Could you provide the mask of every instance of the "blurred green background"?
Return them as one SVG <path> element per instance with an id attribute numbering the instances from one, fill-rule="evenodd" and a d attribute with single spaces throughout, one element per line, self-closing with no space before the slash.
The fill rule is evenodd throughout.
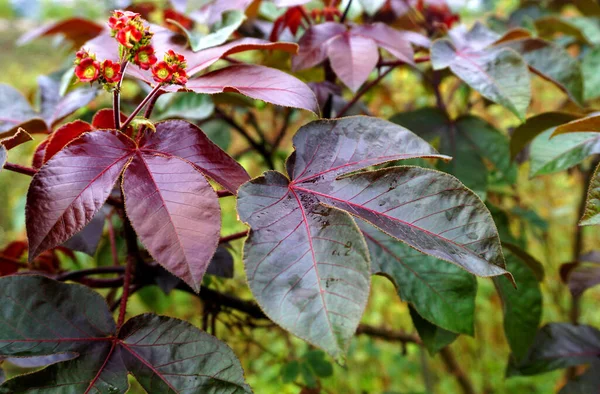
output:
<path id="1" fill-rule="evenodd" d="M 298 393 L 301 389 L 289 379 L 297 373 L 296 381 L 309 382 L 321 375 L 331 375 L 320 380 L 325 393 L 460 393 L 456 379 L 447 372 L 439 356 L 431 357 L 419 346 L 393 343 L 358 335 L 352 343 L 346 365 L 340 366 L 273 325 L 251 329 L 238 327 L 234 318 L 219 314 L 215 334 L 231 346 L 244 365 L 248 382 L 258 394 Z M 558 266 L 572 259 L 578 204 L 583 192 L 581 174 L 576 171 L 527 179 L 528 164 L 521 166 L 518 187 L 519 202 L 506 203 L 505 209 L 519 209 L 534 220 L 534 225 L 520 230 L 527 238 L 530 252 L 544 264 L 547 277 L 542 285 L 544 297 L 543 322 L 569 320 L 570 296 L 567 288 L 559 281 Z M 37 76 L 66 68 L 72 55 L 68 45 L 54 38 L 40 39 L 24 46 L 17 46 L 15 42 L 21 34 L 45 21 L 78 15 L 98 20 L 106 18 L 108 11 L 119 6 L 119 1 L 0 0 L 0 82 L 14 86 L 35 104 L 36 98 Z M 461 336 L 452 346 L 459 363 L 472 379 L 478 392 L 495 393 L 552 393 L 564 383 L 562 371 L 531 377 L 504 379 L 504 371 L 509 353 L 502 326 L 502 306 L 490 280 L 480 280 L 477 301 L 475 338 Z M 411 71 L 403 68 L 385 79 L 384 85 L 364 96 L 374 114 L 386 118 L 397 112 L 418 107 L 435 101 Z M 29 177 L 3 170 L 0 174 L 0 246 L 17 239 L 24 239 L 24 206 Z M 384 278 L 374 277 L 371 298 L 362 322 L 397 330 L 414 332 L 406 303 L 401 303 L 392 284 Z M 134 294 L 129 312 L 133 314 L 151 311 L 185 319 L 201 327 L 203 305 L 197 298 L 181 293 L 166 297 L 156 287 Z M 492 14 L 505 16 L 517 5 L 517 1 L 464 1 L 462 11 L 464 21 L 483 20 Z M 232 244 L 236 251 L 236 272 L 233 280 L 212 279 L 214 288 L 251 299 L 240 260 L 242 241 Z M 556 88 L 540 79 L 535 79 L 531 114 L 548 111 L 559 107 Z M 596 312 L 600 297 L 600 288 L 586 292 L 583 298 L 581 322 L 600 326 L 600 314 Z M 505 132 L 517 122 L 497 105 L 487 109 L 475 107 L 474 112 L 488 119 Z M 222 199 L 224 223 L 223 234 L 230 234 L 245 229 L 236 219 L 234 199 Z M 36 143 L 28 143 L 10 152 L 9 161 L 28 165 Z M 599 239 L 596 228 L 584 228 L 584 252 L 594 249 Z M 82 267 L 93 266 L 94 260 L 82 254 L 77 254 L 77 264 Z M 254 177 L 260 170 L 248 155 L 243 163 Z M 92 104 L 97 108 L 108 104 L 110 98 L 105 94 Z M 236 151 L 242 142 L 234 137 L 231 150 Z M 131 392 L 141 392 L 134 387 Z"/>

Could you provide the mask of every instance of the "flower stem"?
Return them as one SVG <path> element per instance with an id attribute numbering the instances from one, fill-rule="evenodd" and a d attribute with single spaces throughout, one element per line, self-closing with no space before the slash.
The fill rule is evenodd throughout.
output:
<path id="1" fill-rule="evenodd" d="M 156 94 L 162 89 L 162 85 L 161 84 L 157 84 L 155 88 L 150 92 L 138 106 L 129 116 L 120 128 L 121 131 L 124 131 L 147 103 L 151 101 Z"/>

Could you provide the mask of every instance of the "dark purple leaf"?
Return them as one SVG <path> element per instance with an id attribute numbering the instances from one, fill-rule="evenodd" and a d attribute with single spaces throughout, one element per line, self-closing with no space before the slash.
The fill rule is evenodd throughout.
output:
<path id="1" fill-rule="evenodd" d="M 581 255 L 580 262 L 564 264 L 561 268 L 561 275 L 568 286 L 571 293 L 574 298 L 578 298 L 588 289 L 600 284 L 600 262 L 589 259 Z"/>
<path id="2" fill-rule="evenodd" d="M 158 152 L 182 158 L 194 164 L 204 173 L 235 194 L 240 186 L 251 178 L 246 171 L 232 158 L 215 144 L 195 125 L 181 120 L 170 120 L 156 123 L 156 133 L 147 134 L 141 143 L 144 150 Z"/>
<path id="3" fill-rule="evenodd" d="M 199 291 L 202 278 L 211 259 L 217 248 L 220 231 L 220 208 L 215 192 L 203 175 L 188 162 L 178 157 L 167 157 L 138 152 L 127 167 L 123 179 L 123 190 L 127 214 L 140 240 L 157 261 L 175 275 L 179 277 L 195 290 Z"/>
<path id="4" fill-rule="evenodd" d="M 0 357 L 35 357 L 39 360 L 57 362 L 33 374 L 18 376 L 4 382 L 0 387 L 0 394 L 34 391 L 41 394 L 49 394 L 58 392 L 124 394 L 129 388 L 127 375 L 132 374 L 148 393 L 218 392 L 223 393 L 250 393 L 251 389 L 244 381 L 242 368 L 231 349 L 213 337 L 180 320 L 146 314 L 134 317 L 118 330 L 104 299 L 88 288 L 80 285 L 69 285 L 39 276 L 13 276 L 0 279 L 0 312 L 5 322 L 0 328 Z M 59 363 L 66 353 L 73 358 Z"/>
<path id="5" fill-rule="evenodd" d="M 29 256 L 30 262 L 42 252 L 61 244 L 78 232 L 90 221 L 105 202 L 122 171 L 136 147 L 133 141 L 121 133 L 107 130 L 87 133 L 54 156 L 33 178 L 27 195 L 26 222 L 30 251 Z"/>
<path id="6" fill-rule="evenodd" d="M 318 113 L 318 105 L 313 92 L 305 83 L 294 77 L 277 69 L 255 65 L 233 65 L 190 80 L 185 87 L 197 93 L 204 93 L 211 94 L 227 92 L 241 93 L 252 98 L 261 100 L 278 105 L 303 109 Z"/>
<path id="7" fill-rule="evenodd" d="M 268 172 L 242 186 L 238 193 L 238 212 L 241 219 L 252 227 L 244 249 L 244 261 L 251 290 L 267 315 L 281 326 L 338 357 L 343 354 L 360 319 L 368 293 L 368 251 L 363 237 L 348 212 L 371 222 L 391 235 L 424 252 L 456 264 L 480 276 L 492 276 L 506 274 L 497 232 L 489 213 L 481 201 L 453 177 L 434 171 L 413 167 L 396 167 L 378 171 L 341 176 L 370 166 L 396 160 L 422 157 L 445 158 L 424 141 L 404 128 L 380 119 L 364 117 L 352 117 L 335 120 L 312 122 L 298 131 L 294 138 L 295 152 L 286 165 L 292 181 L 278 172 Z"/>
<path id="8" fill-rule="evenodd" d="M 0 133 L 0 143 L 6 150 L 10 150 L 22 144 L 33 140 L 30 134 L 22 128 L 18 128 L 15 132 L 10 131 L 8 132 Z"/>
<path id="9" fill-rule="evenodd" d="M 583 374 L 572 379 L 560 390 L 558 394 L 587 394 L 592 393 L 600 387 L 600 360 L 594 360 L 589 367 Z"/>
<path id="10" fill-rule="evenodd" d="M 375 67 L 379 59 L 379 54 L 377 48 L 377 44 L 371 39 L 345 32 L 332 39 L 327 48 L 327 52 L 333 69 L 342 82 L 355 93 L 366 80 Z"/>
<path id="11" fill-rule="evenodd" d="M 575 325 L 564 323 L 550 323 L 540 329 L 537 334 L 535 340 L 526 357 L 518 363 L 511 362 L 507 371 L 507 376 L 533 375 L 571 366 L 586 364 L 596 361 L 600 353 L 600 331 L 593 327 L 586 325 Z"/>
<path id="12" fill-rule="evenodd" d="M 304 34 L 299 41 L 300 48 L 297 55 L 292 58 L 292 69 L 295 71 L 306 69 L 317 65 L 327 58 L 327 52 L 328 44 L 332 39 L 346 31 L 346 27 L 342 24 L 331 22 L 324 23 L 312 26 Z"/>

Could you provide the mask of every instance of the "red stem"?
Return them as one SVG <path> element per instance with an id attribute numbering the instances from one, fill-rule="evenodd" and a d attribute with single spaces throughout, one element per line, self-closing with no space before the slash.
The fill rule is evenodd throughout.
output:
<path id="1" fill-rule="evenodd" d="M 141 110 L 148 102 L 152 100 L 155 95 L 162 89 L 162 85 L 161 84 L 157 84 L 155 88 L 150 92 L 138 106 L 129 116 L 123 124 L 120 129 L 121 131 L 125 130 Z"/>
<path id="2" fill-rule="evenodd" d="M 131 281 L 132 271 L 133 265 L 135 262 L 135 257 L 129 256 L 127 260 L 126 269 L 124 279 L 123 288 L 123 292 L 120 305 L 118 321 L 118 326 L 119 328 L 123 325 L 125 318 L 127 303 L 129 296 Z"/>
<path id="3" fill-rule="evenodd" d="M 115 266 L 119 266 L 118 252 L 117 249 L 116 244 L 116 240 L 114 228 L 112 220 L 112 216 L 109 216 L 107 221 L 108 231 L 109 243 L 110 241 L 111 252 L 113 260 L 113 265 Z"/>
<path id="4" fill-rule="evenodd" d="M 34 168 L 20 165 L 14 163 L 6 162 L 3 168 L 8 170 L 11 171 L 26 175 L 32 176 L 36 174 L 38 170 Z"/>
<path id="5" fill-rule="evenodd" d="M 231 235 L 220 238 L 219 243 L 219 244 L 228 242 L 242 238 L 248 235 L 248 230 L 246 230 L 241 232 L 232 234 Z"/>
<path id="6" fill-rule="evenodd" d="M 127 65 L 127 60 L 123 60 L 120 67 L 121 73 L 121 77 L 116 86 L 113 92 L 113 107 L 114 125 L 116 130 L 120 130 L 120 91 L 122 83 L 125 73 Z"/>

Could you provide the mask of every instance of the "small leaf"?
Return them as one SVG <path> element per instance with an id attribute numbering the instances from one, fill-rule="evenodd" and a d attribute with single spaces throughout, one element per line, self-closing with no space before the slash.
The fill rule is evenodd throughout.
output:
<path id="1" fill-rule="evenodd" d="M 502 301 L 504 313 L 504 332 L 516 360 L 522 360 L 526 355 L 528 349 L 534 340 L 541 320 L 542 308 L 542 296 L 538 280 L 528 265 L 517 256 L 504 248 L 504 253 L 508 269 L 513 275 L 518 288 L 514 287 L 506 278 L 494 278 L 494 282 Z"/>
<path id="2" fill-rule="evenodd" d="M 243 65 L 239 64 L 227 67 L 190 80 L 185 87 L 197 93 L 213 94 L 217 93 L 230 92 L 238 93 L 274 104 L 289 107 L 304 109 L 315 113 L 319 112 L 317 102 L 313 92 L 307 85 L 295 77 L 276 69 L 255 65 Z"/>
<path id="3" fill-rule="evenodd" d="M 183 117 L 192 120 L 203 120 L 208 118 L 214 112 L 214 104 L 210 96 L 188 92 L 179 92 L 173 93 L 162 94 L 158 99 L 155 105 L 155 110 L 158 113 L 156 117 L 158 119 L 178 118 Z"/>
<path id="4" fill-rule="evenodd" d="M 374 69 L 379 59 L 377 44 L 372 39 L 357 35 L 345 32 L 332 39 L 328 46 L 327 52 L 333 69 L 342 82 L 355 93 L 367 79 L 370 74 Z"/>
<path id="5" fill-rule="evenodd" d="M 215 30 L 208 34 L 203 35 L 196 32 L 192 32 L 185 28 L 175 21 L 169 19 L 169 22 L 177 25 L 184 33 L 188 38 L 191 48 L 194 52 L 198 52 L 202 50 L 220 45 L 226 42 L 229 37 L 240 27 L 246 18 L 244 12 L 239 10 L 231 10 L 224 13 L 223 14 L 221 22 Z"/>
<path id="6" fill-rule="evenodd" d="M 586 200 L 585 208 L 584 213 L 581 219 L 579 224 L 582 226 L 592 225 L 596 225 L 600 224 L 600 165 L 595 169 L 591 178 Z"/>
<path id="7" fill-rule="evenodd" d="M 600 353 L 600 331 L 591 326 L 583 325 L 575 325 L 564 323 L 550 323 L 540 329 L 536 335 L 535 340 L 526 357 L 518 363 L 511 361 L 507 370 L 507 376 L 532 375 L 577 365 L 586 364 L 596 361 Z"/>
<path id="8" fill-rule="evenodd" d="M 446 39 L 441 39 L 434 42 L 431 49 L 431 61 L 434 69 L 438 70 L 449 67 L 453 73 L 486 98 L 507 108 L 522 120 L 526 119 L 525 114 L 531 100 L 530 79 L 527 65 L 518 53 L 508 48 L 490 48 L 483 50 L 475 50 L 457 47 Z"/>
<path id="9" fill-rule="evenodd" d="M 429 41 L 425 36 L 421 36 L 417 33 L 399 31 L 380 22 L 372 24 L 366 24 L 358 26 L 352 29 L 352 34 L 366 37 L 372 39 L 381 47 L 389 52 L 398 59 L 410 64 L 414 64 L 414 52 L 411 45 L 411 41 L 416 37 L 420 36 L 422 44 L 427 47 L 429 46 Z M 407 33 L 411 33 L 415 36 L 408 36 Z"/>
<path id="10" fill-rule="evenodd" d="M 510 142 L 510 150 L 511 158 L 515 158 L 525 147 L 529 143 L 537 136 L 543 132 L 553 127 L 569 122 L 578 118 L 578 116 L 573 114 L 562 112 L 548 112 L 536 115 L 529 118 L 523 123 L 516 127 L 512 134 Z"/>
<path id="11" fill-rule="evenodd" d="M 141 241 L 160 264 L 184 281 L 198 293 L 201 282 L 208 265 L 217 248 L 220 230 L 220 207 L 214 191 L 202 174 L 189 163 L 179 158 L 137 153 L 127 167 L 123 177 L 123 190 L 127 215 Z"/>
<path id="12" fill-rule="evenodd" d="M 596 47 L 590 49 L 583 57 L 581 61 L 581 70 L 583 75 L 584 87 L 584 98 L 586 101 L 595 99 L 600 97 L 600 76 L 596 71 L 600 66 L 600 47 Z"/>
<path id="13" fill-rule="evenodd" d="M 333 373 L 333 367 L 331 363 L 325 359 L 325 353 L 321 351 L 317 350 L 313 350 L 306 353 L 304 356 L 307 362 L 318 377 L 325 378 L 331 376 Z"/>
<path id="14" fill-rule="evenodd" d="M 591 116 L 579 119 L 575 119 L 568 122 L 557 127 L 552 135 L 552 137 L 562 134 L 572 133 L 593 132 L 600 132 L 600 116 L 596 115 L 597 116 Z"/>
<path id="15" fill-rule="evenodd" d="M 206 274 L 213 275 L 225 278 L 234 278 L 234 261 L 233 257 L 227 248 L 219 246 L 216 251 L 207 269 Z"/>
<path id="16" fill-rule="evenodd" d="M 449 345 L 457 339 L 459 335 L 453 332 L 444 329 L 433 324 L 421 317 L 415 309 L 409 304 L 409 311 L 414 325 L 424 345 L 432 357 L 434 355 L 445 347 Z"/>
<path id="17" fill-rule="evenodd" d="M 346 28 L 343 24 L 332 22 L 325 22 L 320 24 L 314 25 L 309 28 L 300 39 L 298 43 L 300 47 L 298 54 L 292 58 L 292 70 L 298 71 L 316 66 L 325 60 L 328 56 L 327 52 L 328 44 L 332 39 L 345 32 Z"/>
<path id="18" fill-rule="evenodd" d="M 549 129 L 539 135 L 532 141 L 530 149 L 530 177 L 550 174 L 562 171 L 579 164 L 589 156 L 600 152 L 600 144 L 597 143 L 600 139 L 600 133 L 594 132 L 576 132 L 567 134 L 563 134 L 552 137 L 554 129 Z"/>
<path id="19" fill-rule="evenodd" d="M 297 378 L 300 372 L 300 362 L 294 360 L 287 363 L 282 366 L 280 374 L 283 382 L 286 383 L 290 383 L 294 382 Z"/>
<path id="20" fill-rule="evenodd" d="M 571 293 L 574 298 L 579 298 L 587 290 L 600 284 L 600 262 L 596 261 L 592 261 L 590 262 L 586 261 L 584 256 L 582 256 L 579 262 L 564 264 L 561 267 L 561 275 L 568 286 Z M 566 275 L 562 276 L 565 271 Z"/>
<path id="21" fill-rule="evenodd" d="M 5 150 L 10 150 L 22 144 L 33 140 L 33 137 L 22 128 L 18 128 L 15 132 L 10 131 L 4 133 L 0 133 L 0 145 L 2 145 Z"/>

